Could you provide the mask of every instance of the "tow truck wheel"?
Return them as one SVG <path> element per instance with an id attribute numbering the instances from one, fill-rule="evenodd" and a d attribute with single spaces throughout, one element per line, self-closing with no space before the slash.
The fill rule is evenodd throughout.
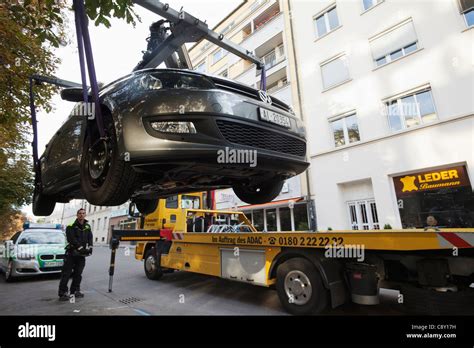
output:
<path id="1" fill-rule="evenodd" d="M 144 267 L 145 273 L 148 279 L 155 280 L 156 280 L 160 279 L 163 275 L 163 271 L 158 261 L 159 257 L 161 257 L 161 253 L 157 253 L 155 252 L 155 248 L 152 248 L 146 252 L 144 262 Z"/>
<path id="2" fill-rule="evenodd" d="M 279 195 L 282 189 L 284 181 L 272 181 L 267 183 L 263 183 L 259 185 L 252 186 L 248 185 L 239 185 L 233 186 L 233 190 L 237 197 L 243 201 L 249 204 L 260 204 L 267 203 L 271 201 Z"/>
<path id="3" fill-rule="evenodd" d="M 277 269 L 277 275 L 276 286 L 278 295 L 281 303 L 286 310 L 293 314 L 299 315 L 318 314 L 323 312 L 327 308 L 329 301 L 328 291 L 325 288 L 320 273 L 312 263 L 306 259 L 302 258 L 293 258 L 279 265 Z"/>

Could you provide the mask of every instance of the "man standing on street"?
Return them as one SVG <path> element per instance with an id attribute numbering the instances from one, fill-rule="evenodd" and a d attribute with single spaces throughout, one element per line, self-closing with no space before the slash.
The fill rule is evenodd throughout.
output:
<path id="1" fill-rule="evenodd" d="M 85 210 L 81 208 L 77 212 L 77 219 L 71 224 L 67 226 L 66 231 L 67 242 L 65 260 L 62 270 L 58 294 L 60 300 L 67 301 L 71 298 L 68 294 L 68 283 L 71 273 L 73 278 L 70 289 L 70 295 L 80 299 L 85 296 L 80 290 L 80 285 L 82 278 L 82 273 L 85 266 L 85 257 L 92 254 L 93 238 L 92 232 L 90 226 L 85 218 L 86 214 Z"/>

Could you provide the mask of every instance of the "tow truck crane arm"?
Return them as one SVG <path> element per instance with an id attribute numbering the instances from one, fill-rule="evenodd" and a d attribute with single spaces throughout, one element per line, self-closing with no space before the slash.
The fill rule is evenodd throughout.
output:
<path id="1" fill-rule="evenodd" d="M 168 35 L 163 35 L 163 39 L 154 47 L 146 52 L 143 60 L 137 67 L 140 69 L 155 67 L 168 60 L 176 51 L 180 59 L 180 66 L 167 66 L 193 69 L 187 53 L 185 43 L 196 42 L 205 39 L 242 58 L 256 64 L 258 70 L 264 69 L 264 63 L 250 51 L 240 46 L 225 38 L 223 34 L 219 34 L 208 28 L 208 25 L 197 18 L 184 11 L 176 11 L 167 5 L 155 0 L 133 0 L 134 3 L 143 7 L 166 19 L 170 24 L 169 30 L 172 32 Z M 166 23 L 162 21 L 161 25 Z"/>

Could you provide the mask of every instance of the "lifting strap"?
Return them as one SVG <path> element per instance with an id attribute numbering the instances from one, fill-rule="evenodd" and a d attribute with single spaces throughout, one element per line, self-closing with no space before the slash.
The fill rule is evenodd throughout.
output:
<path id="1" fill-rule="evenodd" d="M 86 74 L 85 59 L 87 62 L 88 74 L 92 92 L 92 98 L 94 105 L 96 123 L 101 138 L 106 138 L 99 100 L 98 86 L 97 81 L 93 57 L 91 43 L 88 28 L 88 20 L 86 14 L 83 0 L 73 0 L 75 15 L 75 21 L 79 55 L 84 102 L 89 103 L 88 97 L 86 79 Z"/>

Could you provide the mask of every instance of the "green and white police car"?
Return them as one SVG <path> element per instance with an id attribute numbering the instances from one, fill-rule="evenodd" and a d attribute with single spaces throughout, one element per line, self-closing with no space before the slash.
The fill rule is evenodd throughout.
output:
<path id="1" fill-rule="evenodd" d="M 53 224 L 39 224 L 25 223 L 23 231 L 15 233 L 11 239 L 4 242 L 0 246 L 0 268 L 3 272 L 7 283 L 17 277 L 56 273 L 61 272 L 65 256 L 66 237 L 61 225 Z"/>

